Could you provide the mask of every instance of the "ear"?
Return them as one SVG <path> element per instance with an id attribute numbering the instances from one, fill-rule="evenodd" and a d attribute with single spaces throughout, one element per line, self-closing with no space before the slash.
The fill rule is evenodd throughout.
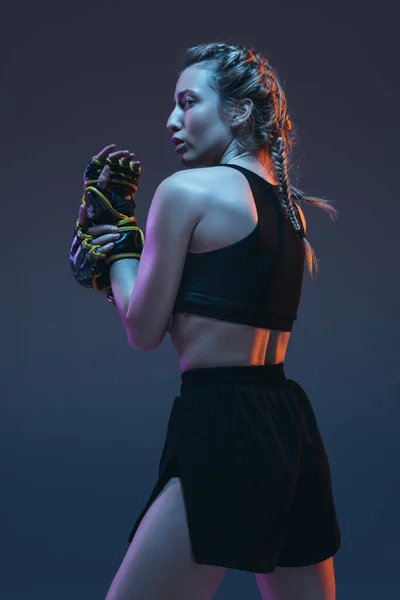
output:
<path id="1" fill-rule="evenodd" d="M 241 126 L 245 123 L 252 113 L 254 106 L 252 100 L 246 98 L 239 102 L 237 107 L 233 110 L 232 115 L 232 119 L 231 124 L 234 129 Z"/>

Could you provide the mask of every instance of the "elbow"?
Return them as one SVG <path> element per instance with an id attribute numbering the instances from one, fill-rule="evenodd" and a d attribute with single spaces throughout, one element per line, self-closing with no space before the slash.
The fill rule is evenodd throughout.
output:
<path id="1" fill-rule="evenodd" d="M 128 342 L 131 347 L 137 350 L 145 352 L 155 349 L 162 342 L 162 338 L 157 337 L 149 331 L 149 327 L 145 328 L 138 327 L 138 323 L 136 323 L 134 327 L 131 319 L 125 318 L 124 322 L 127 335 Z"/>
<path id="2" fill-rule="evenodd" d="M 140 345 L 129 340 L 129 343 L 132 348 L 139 351 L 145 352 L 154 349 L 151 347 Z"/>
<path id="3" fill-rule="evenodd" d="M 129 316 L 124 316 L 123 320 L 127 337 L 128 342 L 131 347 L 136 350 L 142 351 L 146 351 L 145 345 L 140 342 L 137 332 L 133 332 L 132 324 L 128 317 Z"/>
<path id="4" fill-rule="evenodd" d="M 131 332 L 127 330 L 127 337 L 129 345 L 134 349 L 137 350 L 141 351 L 145 351 L 145 350 L 142 344 L 139 344 L 138 340 L 133 336 Z"/>
<path id="5" fill-rule="evenodd" d="M 131 329 L 128 325 L 126 321 L 125 322 L 125 328 L 128 342 L 131 347 L 136 350 L 142 350 L 142 348 L 139 344 Z"/>
<path id="6" fill-rule="evenodd" d="M 131 331 L 127 331 L 127 337 L 129 345 L 134 349 L 140 351 L 144 352 L 152 350 L 157 346 L 152 344 L 151 344 L 143 340 L 138 339 L 138 337 L 133 335 Z"/>

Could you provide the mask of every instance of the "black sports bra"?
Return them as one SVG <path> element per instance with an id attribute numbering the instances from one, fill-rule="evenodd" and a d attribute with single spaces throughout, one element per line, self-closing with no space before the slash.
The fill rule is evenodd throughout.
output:
<path id="1" fill-rule="evenodd" d="M 246 176 L 252 191 L 258 214 L 258 222 L 254 230 L 243 239 L 233 244 L 211 251 L 200 253 L 187 253 L 186 259 L 173 313 L 191 313 L 261 328 L 290 331 L 296 318 L 302 288 L 305 252 L 304 245 L 299 234 L 293 227 L 281 205 L 278 194 L 277 188 L 255 173 L 239 165 L 219 165 L 237 169 Z M 299 222 L 302 222 L 295 205 Z"/>

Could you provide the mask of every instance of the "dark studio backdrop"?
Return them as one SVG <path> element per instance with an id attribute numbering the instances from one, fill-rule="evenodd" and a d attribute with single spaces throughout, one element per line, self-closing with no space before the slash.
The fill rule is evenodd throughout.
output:
<path id="1" fill-rule="evenodd" d="M 293 182 L 309 193 L 333 200 L 340 214 L 336 224 L 324 212 L 304 204 L 309 239 L 320 261 L 320 274 L 313 283 L 305 272 L 303 293 L 286 360 L 286 374 L 306 389 L 316 413 L 331 464 L 334 493 L 343 542 L 335 560 L 338 600 L 399 597 L 399 443 L 400 391 L 398 338 L 399 246 L 398 162 L 399 158 L 399 99 L 397 17 L 393 3 L 384 0 L 378 3 L 260 2 L 99 2 L 8 2 L 1 13 L 2 197 L 2 324 L 0 451 L 0 596 L 2 600 L 102 600 L 128 548 L 127 538 L 155 483 L 170 410 L 180 385 L 180 369 L 169 335 L 155 351 L 141 352 L 131 349 L 116 309 L 100 294 L 77 286 L 68 267 L 68 250 L 82 195 L 83 169 L 91 156 L 109 143 L 135 151 L 143 169 L 136 199 L 138 224 L 144 230 L 151 198 L 162 179 L 183 168 L 165 126 L 171 110 L 180 56 L 186 47 L 209 41 L 239 42 L 263 52 L 278 71 L 286 92 L 289 110 L 300 137 L 294 151 Z M 216 595 L 216 600 L 260 598 L 253 575 L 230 570 Z"/>

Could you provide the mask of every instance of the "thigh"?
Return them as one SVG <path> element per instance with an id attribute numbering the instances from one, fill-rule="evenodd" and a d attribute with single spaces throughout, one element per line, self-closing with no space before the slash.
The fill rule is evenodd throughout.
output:
<path id="1" fill-rule="evenodd" d="M 168 482 L 147 511 L 114 578 L 105 600 L 142 600 L 146 598 L 154 600 L 211 600 L 228 569 L 223 567 L 195 563 L 192 553 L 181 483 L 179 477 L 172 477 Z"/>
<path id="2" fill-rule="evenodd" d="M 264 574 L 255 574 L 257 584 L 259 588 L 262 600 L 335 600 L 336 595 L 333 557 L 315 564 L 301 567 L 276 567 L 272 573 Z"/>

